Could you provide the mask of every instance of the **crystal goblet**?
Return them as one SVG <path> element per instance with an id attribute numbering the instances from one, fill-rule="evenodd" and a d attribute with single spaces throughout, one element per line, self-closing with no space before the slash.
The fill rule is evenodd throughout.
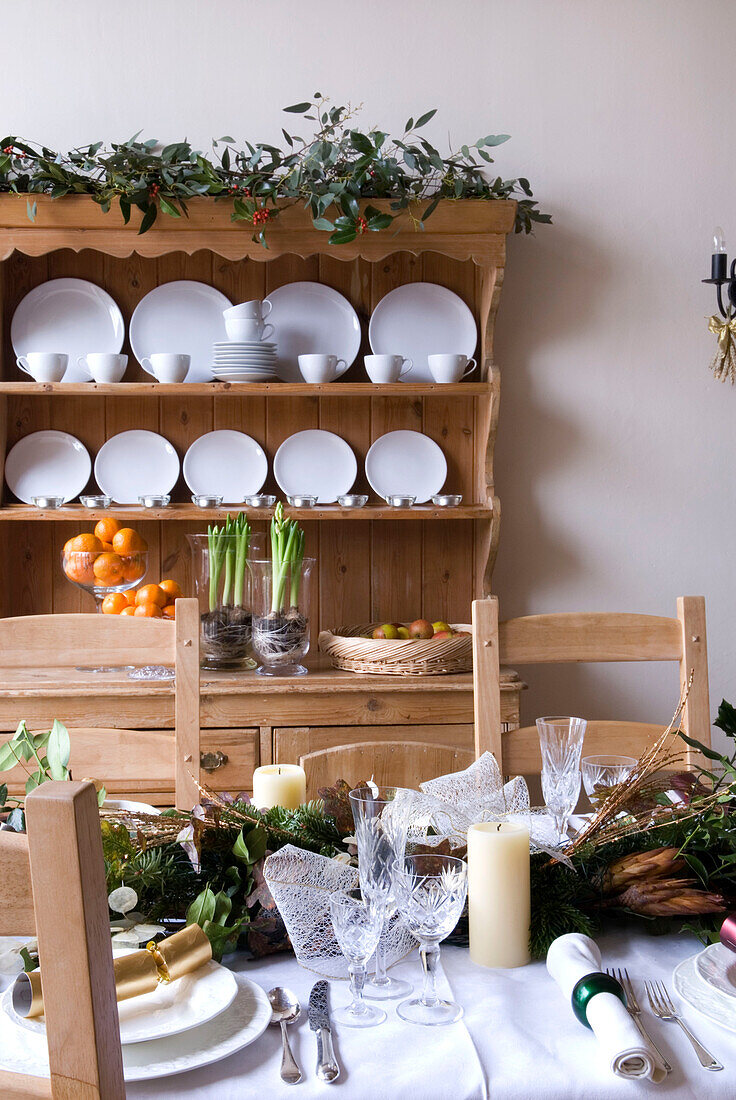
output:
<path id="1" fill-rule="evenodd" d="M 563 843 L 569 818 L 576 806 L 581 786 L 580 763 L 583 741 L 587 725 L 586 720 L 577 717 L 559 716 L 551 716 L 536 719 L 542 758 L 542 789 L 545 803 L 554 820 L 558 843 Z"/>
<path id="2" fill-rule="evenodd" d="M 386 1019 L 386 1013 L 381 1009 L 366 1003 L 363 996 L 367 962 L 375 950 L 382 929 L 382 914 L 372 901 L 357 896 L 358 892 L 339 892 L 330 897 L 330 910 L 333 928 L 339 946 L 348 961 L 352 1001 L 349 1006 L 334 1010 L 332 1014 L 335 1021 L 350 1027 L 364 1028 L 378 1025 Z"/>
<path id="3" fill-rule="evenodd" d="M 402 868 L 395 871 L 395 885 L 398 907 L 410 931 L 420 942 L 419 952 L 424 972 L 424 986 L 420 996 L 403 1002 L 397 1007 L 398 1016 L 408 1021 L 428 1026 L 450 1024 L 462 1018 L 463 1010 L 459 1004 L 439 998 L 436 987 L 436 972 L 440 954 L 439 944 L 455 927 L 461 915 L 467 894 L 467 867 L 462 859 L 444 855 L 422 854 L 406 857 Z"/>
<path id="4" fill-rule="evenodd" d="M 608 789 L 616 786 L 623 782 L 630 774 L 638 762 L 633 757 L 618 755 L 595 755 L 582 758 L 581 769 L 582 783 L 588 797 L 592 800 L 601 796 L 605 797 Z"/>

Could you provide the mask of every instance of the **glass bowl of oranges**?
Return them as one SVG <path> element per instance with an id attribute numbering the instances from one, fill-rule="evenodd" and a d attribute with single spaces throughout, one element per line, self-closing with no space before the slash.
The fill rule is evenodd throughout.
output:
<path id="1" fill-rule="evenodd" d="M 112 517 L 105 517 L 98 522 L 93 533 L 80 533 L 67 541 L 62 552 L 62 569 L 68 580 L 80 588 L 94 596 L 98 611 L 102 611 L 102 603 L 106 596 L 116 593 L 123 593 L 138 586 L 146 575 L 148 564 L 148 544 L 139 533 L 132 528 L 123 526 Z"/>

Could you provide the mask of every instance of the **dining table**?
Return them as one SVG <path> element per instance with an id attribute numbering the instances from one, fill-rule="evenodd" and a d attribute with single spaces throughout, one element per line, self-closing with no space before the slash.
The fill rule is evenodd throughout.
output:
<path id="1" fill-rule="evenodd" d="M 335 1049 L 343 1073 L 333 1085 L 316 1079 L 316 1040 L 307 1023 L 309 992 L 319 976 L 301 967 L 292 955 L 276 955 L 250 962 L 241 955 L 226 956 L 226 963 L 267 990 L 280 984 L 295 992 L 303 1008 L 299 1020 L 289 1028 L 289 1039 L 304 1076 L 296 1087 L 280 1081 L 280 1032 L 269 1026 L 258 1041 L 220 1062 L 183 1075 L 128 1085 L 128 1100 L 241 1100 L 245 1097 L 347 1097 L 351 1100 L 603 1100 L 657 1096 L 670 1100 L 732 1100 L 736 1095 L 736 1009 L 733 1034 L 682 1004 L 684 1020 L 725 1068 L 714 1073 L 703 1069 L 678 1025 L 655 1019 L 647 1009 L 643 980 L 659 978 L 673 995 L 672 973 L 676 965 L 702 948 L 691 934 L 653 936 L 629 925 L 598 937 L 605 967 L 626 967 L 643 1006 L 645 1025 L 674 1068 L 661 1084 L 621 1079 L 612 1073 L 592 1032 L 580 1025 L 541 961 L 514 969 L 485 969 L 473 963 L 466 948 L 447 945 L 442 949 L 440 991 L 449 992 L 465 1008 L 461 1022 L 445 1027 L 423 1027 L 402 1021 L 395 1013 L 396 1002 L 382 1002 L 389 1016 L 383 1024 L 367 1029 L 334 1028 Z M 419 985 L 422 972 L 415 952 L 393 967 L 392 973 Z M 330 982 L 331 1007 L 348 1003 L 346 982 Z"/>

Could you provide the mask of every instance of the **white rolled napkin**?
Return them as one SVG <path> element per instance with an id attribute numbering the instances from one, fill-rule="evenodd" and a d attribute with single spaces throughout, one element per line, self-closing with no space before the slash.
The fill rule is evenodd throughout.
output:
<path id="1" fill-rule="evenodd" d="M 666 1078 L 666 1072 L 653 1049 L 644 1039 L 627 1009 L 614 993 L 600 992 L 588 1001 L 586 1010 L 587 1020 L 614 1074 L 627 1079 L 647 1079 L 658 1084 Z M 561 936 L 553 942 L 548 951 L 546 963 L 549 974 L 558 985 L 570 1005 L 575 986 L 584 976 L 602 971 L 602 960 L 598 945 L 589 937 L 575 932 Z"/>

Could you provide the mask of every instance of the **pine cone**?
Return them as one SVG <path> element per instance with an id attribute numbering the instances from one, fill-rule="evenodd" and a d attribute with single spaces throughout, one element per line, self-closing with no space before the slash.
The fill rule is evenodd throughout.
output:
<path id="1" fill-rule="evenodd" d="M 603 894 L 618 893 L 639 882 L 643 879 L 651 880 L 660 878 L 664 875 L 672 875 L 685 867 L 685 860 L 678 857 L 678 849 L 673 847 L 662 847 L 646 851 L 627 855 L 611 863 L 604 874 L 601 883 Z"/>

